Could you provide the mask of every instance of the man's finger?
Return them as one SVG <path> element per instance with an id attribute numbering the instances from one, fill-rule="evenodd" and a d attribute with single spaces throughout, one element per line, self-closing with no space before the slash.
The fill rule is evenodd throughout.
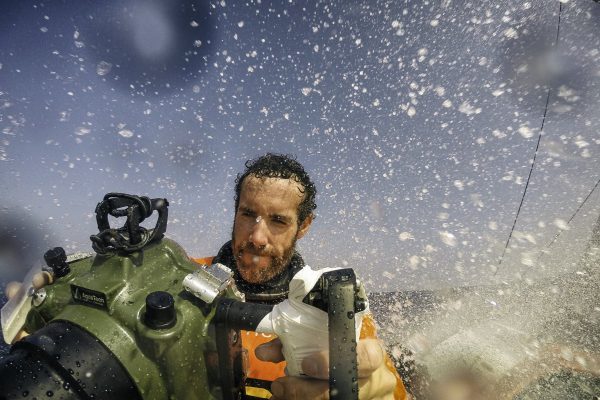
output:
<path id="1" fill-rule="evenodd" d="M 29 336 L 29 333 L 23 329 L 17 333 L 15 337 L 11 343 L 11 345 L 22 339 L 27 336 Z"/>
<path id="2" fill-rule="evenodd" d="M 384 363 L 367 378 L 363 379 L 359 379 L 359 399 L 365 399 L 394 400 L 394 389 L 397 383 L 396 377 L 392 371 L 388 369 Z"/>
<path id="3" fill-rule="evenodd" d="M 37 290 L 43 287 L 53 283 L 54 279 L 54 278 L 50 273 L 46 271 L 42 271 L 42 272 L 37 273 L 33 276 L 32 281 L 33 288 Z"/>
<path id="4" fill-rule="evenodd" d="M 307 378 L 293 377 L 286 376 L 278 379 L 271 384 L 271 391 L 273 394 L 272 400 L 328 400 L 329 398 L 329 384 L 327 380 L 323 380 Z"/>
<path id="5" fill-rule="evenodd" d="M 320 379 L 328 379 L 329 375 L 329 351 L 321 351 L 309 355 L 302 360 L 302 369 L 303 373 L 310 377 Z"/>
<path id="6" fill-rule="evenodd" d="M 8 299 L 10 299 L 16 295 L 21 286 L 21 282 L 12 281 L 7 284 L 5 288 L 5 293 Z"/>
<path id="7" fill-rule="evenodd" d="M 284 361 L 284 357 L 282 351 L 282 344 L 279 339 L 275 339 L 271 341 L 263 344 L 259 346 L 255 349 L 255 353 L 257 358 L 262 361 L 266 361 L 276 363 Z"/>
<path id="8" fill-rule="evenodd" d="M 379 341 L 375 339 L 362 339 L 357 346 L 358 378 L 367 378 L 384 363 L 384 353 Z M 307 356 L 302 362 L 302 368 L 304 373 L 312 378 L 323 379 L 328 379 L 329 375 L 329 351 L 321 351 Z"/>
<path id="9" fill-rule="evenodd" d="M 384 351 L 378 339 L 363 339 L 358 342 L 357 348 L 358 374 L 359 378 L 367 378 L 376 370 L 384 364 Z"/>

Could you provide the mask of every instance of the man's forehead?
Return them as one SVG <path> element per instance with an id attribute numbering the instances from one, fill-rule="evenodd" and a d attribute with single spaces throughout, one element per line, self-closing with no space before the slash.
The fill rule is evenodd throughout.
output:
<path id="1" fill-rule="evenodd" d="M 303 197 L 303 188 L 301 184 L 292 178 L 265 177 L 253 175 L 248 175 L 244 180 L 242 184 L 242 192 L 245 189 L 249 191 L 262 191 L 270 189 L 279 190 L 284 190 L 297 195 L 301 198 Z"/>
<path id="2" fill-rule="evenodd" d="M 257 201 L 262 205 L 276 208 L 279 212 L 283 212 L 288 209 L 295 213 L 304 196 L 301 184 L 292 179 L 263 177 L 249 175 L 244 180 L 242 184 L 240 198 L 240 206 L 249 206 Z"/>

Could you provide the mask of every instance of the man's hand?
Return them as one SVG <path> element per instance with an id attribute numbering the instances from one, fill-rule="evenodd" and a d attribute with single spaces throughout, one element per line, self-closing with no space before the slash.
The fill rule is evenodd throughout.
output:
<path id="1" fill-rule="evenodd" d="M 53 283 L 54 277 L 49 272 L 45 271 L 41 271 L 33 275 L 32 281 L 32 285 L 36 291 L 41 288 Z M 5 293 L 8 299 L 10 299 L 15 296 L 22 285 L 20 282 L 12 281 L 6 285 L 5 289 Z"/>
<path id="2" fill-rule="evenodd" d="M 53 277 L 50 273 L 46 271 L 42 271 L 34 275 L 32 281 L 32 285 L 36 291 L 37 290 L 53 282 Z M 21 287 L 22 283 L 13 281 L 8 283 L 5 288 L 5 292 L 6 296 L 9 300 L 15 296 Z M 11 344 L 13 344 L 17 341 L 29 335 L 30 334 L 23 329 L 21 329 L 16 335 Z"/>
<path id="3" fill-rule="evenodd" d="M 326 350 L 310 355 L 302 361 L 302 369 L 308 378 L 287 376 L 278 379 L 271 384 L 272 400 L 329 400 L 329 354 Z M 396 383 L 395 375 L 386 367 L 384 351 L 378 339 L 363 339 L 358 342 L 357 350 L 359 385 L 359 398 L 363 400 L 374 399 L 393 400 L 393 393 Z M 280 362 L 284 360 L 281 349 L 282 345 L 278 338 L 260 346 L 256 349 L 256 356 L 263 361 Z"/>
<path id="4" fill-rule="evenodd" d="M 6 286 L 4 291 L 6 296 L 9 300 L 15 296 L 19 290 L 21 286 L 21 282 L 11 281 Z"/>

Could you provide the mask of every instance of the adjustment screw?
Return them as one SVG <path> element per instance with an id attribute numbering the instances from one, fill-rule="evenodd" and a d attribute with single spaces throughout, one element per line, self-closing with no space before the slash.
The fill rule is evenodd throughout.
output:
<path id="1" fill-rule="evenodd" d="M 70 272 L 70 268 L 66 262 L 67 258 L 65 251 L 62 247 L 56 247 L 49 250 L 44 254 L 44 259 L 47 265 L 56 278 L 59 278 L 66 275 Z"/>

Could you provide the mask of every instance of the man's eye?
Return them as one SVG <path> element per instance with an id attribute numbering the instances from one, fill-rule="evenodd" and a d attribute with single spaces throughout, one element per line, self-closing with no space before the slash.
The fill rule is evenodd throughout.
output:
<path id="1" fill-rule="evenodd" d="M 286 225 L 286 221 L 280 218 L 273 218 L 273 222 L 274 222 L 279 225 Z"/>

